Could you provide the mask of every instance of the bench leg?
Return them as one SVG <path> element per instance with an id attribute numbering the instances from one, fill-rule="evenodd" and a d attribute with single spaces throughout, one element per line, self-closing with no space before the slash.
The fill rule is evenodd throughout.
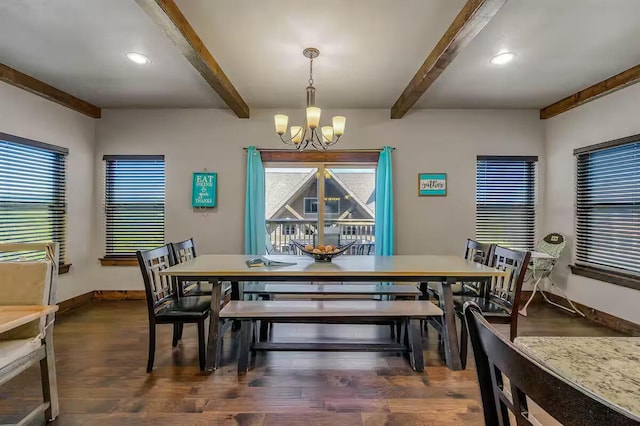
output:
<path id="1" fill-rule="evenodd" d="M 268 340 L 268 337 L 270 322 L 266 320 L 260 320 L 259 337 L 259 341 L 263 342 Z"/>
<path id="2" fill-rule="evenodd" d="M 238 360 L 238 375 L 245 374 L 248 370 L 251 345 L 252 325 L 252 321 L 248 320 L 242 320 L 240 329 L 239 355 Z"/>
<path id="3" fill-rule="evenodd" d="M 408 339 L 410 354 L 410 360 L 412 368 L 416 371 L 423 371 L 424 367 L 423 351 L 422 346 L 422 339 L 420 329 L 421 327 L 420 320 L 416 319 L 405 320 L 407 330 L 406 331 Z"/>

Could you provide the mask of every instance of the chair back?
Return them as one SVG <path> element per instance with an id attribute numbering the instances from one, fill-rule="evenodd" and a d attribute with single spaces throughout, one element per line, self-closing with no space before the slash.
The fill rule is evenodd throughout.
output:
<path id="1" fill-rule="evenodd" d="M 481 243 L 471 239 L 467 239 L 465 247 L 464 258 L 487 266 L 491 260 L 495 246 L 494 244 L 486 243 Z M 482 283 L 476 282 L 471 282 L 463 281 L 464 287 L 479 295 L 480 295 L 483 285 Z"/>
<path id="2" fill-rule="evenodd" d="M 192 237 L 188 239 L 180 242 L 174 243 L 170 243 L 171 248 L 174 260 L 178 263 L 183 263 L 196 257 L 196 251 L 194 242 Z"/>
<path id="3" fill-rule="evenodd" d="M 465 249 L 464 258 L 475 262 L 484 265 L 488 265 L 491 259 L 495 245 L 488 243 L 481 243 L 471 239 L 467 239 Z"/>
<path id="4" fill-rule="evenodd" d="M 10 253 L 14 254 L 23 253 L 44 252 L 44 259 L 24 261 L 16 260 L 0 262 L 0 305 L 51 305 L 56 303 L 56 294 L 58 271 L 59 248 L 58 243 L 9 243 L 0 245 L 0 253 Z M 40 319 L 0 335 L 0 339 L 18 339 L 34 337 L 44 331 L 46 319 L 44 317 Z"/>
<path id="5" fill-rule="evenodd" d="M 537 421 L 533 422 L 533 417 L 528 408 L 527 397 L 562 424 L 591 426 L 610 425 L 624 426 L 638 424 L 639 418 L 630 418 L 619 410 L 588 391 L 578 387 L 540 364 L 526 355 L 500 334 L 484 319 L 478 306 L 470 302 L 464 306 L 464 313 L 473 349 L 486 425 L 510 425 L 509 410 L 514 415 L 517 425 L 528 425 L 541 424 Z M 503 375 L 508 378 L 508 385 L 503 379 Z"/>
<path id="6" fill-rule="evenodd" d="M 164 270 L 171 266 L 175 265 L 174 255 L 169 244 L 150 250 L 136 252 L 144 283 L 147 303 L 150 318 L 154 316 L 156 308 L 165 302 L 176 297 L 176 287 L 171 277 L 159 275 L 160 271 Z"/>
<path id="7" fill-rule="evenodd" d="M 488 295 L 492 302 L 496 303 L 510 310 L 512 319 L 517 320 L 519 299 L 527 268 L 530 258 L 530 252 L 508 249 L 500 246 L 496 246 L 493 251 L 492 258 L 489 265 L 495 268 L 510 273 L 505 277 L 493 277 Z"/>

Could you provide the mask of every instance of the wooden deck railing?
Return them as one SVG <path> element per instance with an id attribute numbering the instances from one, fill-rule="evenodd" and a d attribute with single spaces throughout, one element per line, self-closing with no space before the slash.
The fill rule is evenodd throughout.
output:
<path id="1" fill-rule="evenodd" d="M 297 241 L 306 242 L 310 244 L 314 244 L 314 235 L 318 235 L 318 225 L 316 220 L 293 220 L 286 219 L 282 220 L 273 220 L 267 221 L 267 233 L 272 253 L 291 253 L 292 249 L 289 243 L 292 239 Z M 341 220 L 325 219 L 325 234 L 330 233 L 338 234 L 341 245 L 356 240 L 363 244 L 355 244 L 349 254 L 374 254 L 374 249 L 375 235 L 374 221 L 359 220 L 347 219 Z"/>

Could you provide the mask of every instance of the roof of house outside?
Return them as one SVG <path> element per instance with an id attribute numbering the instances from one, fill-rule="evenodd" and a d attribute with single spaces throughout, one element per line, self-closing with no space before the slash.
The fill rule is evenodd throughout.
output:
<path id="1" fill-rule="evenodd" d="M 295 171 L 287 171 L 269 172 L 265 173 L 266 197 L 265 211 L 267 220 L 272 219 L 282 207 L 294 200 L 307 185 L 311 184 L 316 174 L 316 168 L 309 171 L 302 169 L 295 169 Z M 375 179 L 371 179 L 370 173 L 354 172 L 348 170 L 332 169 L 328 172 L 337 184 L 343 188 L 371 217 L 375 217 Z"/>

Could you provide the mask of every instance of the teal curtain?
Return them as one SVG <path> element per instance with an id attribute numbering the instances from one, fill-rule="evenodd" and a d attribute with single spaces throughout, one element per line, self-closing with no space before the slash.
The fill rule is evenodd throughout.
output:
<path id="1" fill-rule="evenodd" d="M 265 254 L 266 250 L 265 201 L 265 175 L 260 153 L 254 146 L 249 146 L 247 153 L 247 167 L 246 190 L 245 217 L 244 248 L 244 254 L 259 255 Z"/>
<path id="2" fill-rule="evenodd" d="M 394 217 L 393 196 L 392 173 L 392 147 L 385 146 L 381 152 L 379 158 L 376 176 L 375 234 L 375 255 L 394 255 Z"/>

